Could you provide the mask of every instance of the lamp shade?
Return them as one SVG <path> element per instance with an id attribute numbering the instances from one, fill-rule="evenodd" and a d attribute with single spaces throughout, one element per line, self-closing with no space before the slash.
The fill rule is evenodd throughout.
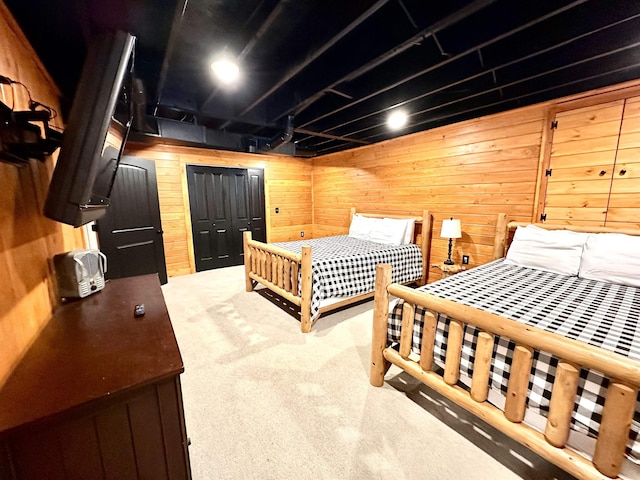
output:
<path id="1" fill-rule="evenodd" d="M 460 220 L 451 218 L 452 219 L 447 219 L 443 220 L 442 225 L 440 236 L 442 238 L 461 238 L 461 227 Z"/>

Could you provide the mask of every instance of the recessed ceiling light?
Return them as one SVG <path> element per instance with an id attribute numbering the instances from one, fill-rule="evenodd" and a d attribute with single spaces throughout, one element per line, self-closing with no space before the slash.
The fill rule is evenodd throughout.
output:
<path id="1" fill-rule="evenodd" d="M 240 70 L 238 65 L 232 60 L 228 58 L 222 58 L 212 62 L 211 67 L 217 79 L 224 84 L 231 84 L 238 80 L 240 74 Z"/>
<path id="2" fill-rule="evenodd" d="M 389 116 L 387 120 L 387 124 L 391 130 L 397 130 L 403 128 L 406 124 L 408 120 L 408 116 L 405 112 L 398 110 L 392 112 Z"/>

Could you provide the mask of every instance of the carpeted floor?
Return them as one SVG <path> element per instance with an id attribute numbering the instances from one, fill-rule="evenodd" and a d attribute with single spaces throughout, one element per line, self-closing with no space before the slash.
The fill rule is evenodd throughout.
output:
<path id="1" fill-rule="evenodd" d="M 490 428 L 394 367 L 389 371 L 385 385 L 379 389 L 370 386 L 368 380 L 372 301 L 321 317 L 310 334 L 302 334 L 295 318 L 257 292 L 244 292 L 244 267 L 239 266 L 172 278 L 163 290 L 185 366 L 182 382 L 187 431 L 191 440 L 190 453 L 194 480 L 231 479 L 460 479 L 567 479 L 572 478 Z"/>

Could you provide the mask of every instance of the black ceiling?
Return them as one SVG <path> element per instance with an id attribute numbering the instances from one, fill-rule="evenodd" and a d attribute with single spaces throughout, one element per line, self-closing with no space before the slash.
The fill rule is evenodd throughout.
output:
<path id="1" fill-rule="evenodd" d="M 289 115 L 293 117 L 293 140 L 298 150 L 323 154 L 360 146 L 394 137 L 640 77 L 640 0 L 519 1 L 509 0 L 443 1 L 397 0 L 5 0 L 66 98 L 71 100 L 83 60 L 87 39 L 104 30 L 122 29 L 137 35 L 136 74 L 145 84 L 148 115 L 204 126 L 221 135 L 272 137 L 282 129 Z M 231 91 L 217 86 L 210 71 L 211 58 L 222 50 L 240 60 L 244 79 Z M 408 126 L 394 133 L 385 126 L 387 113 L 400 106 L 410 114 Z"/>

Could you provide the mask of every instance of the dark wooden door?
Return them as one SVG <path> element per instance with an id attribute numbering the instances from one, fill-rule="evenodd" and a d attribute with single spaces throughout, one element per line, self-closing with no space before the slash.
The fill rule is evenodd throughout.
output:
<path id="1" fill-rule="evenodd" d="M 255 228 L 259 238 L 265 238 L 263 171 L 254 170 L 188 165 L 187 174 L 196 271 L 200 271 L 242 264 L 244 260 L 242 237 L 244 231 L 253 230 L 255 221 Z"/>
<path id="2" fill-rule="evenodd" d="M 252 238 L 262 242 L 266 242 L 266 230 L 265 207 L 264 176 L 264 170 L 260 169 L 248 169 L 249 204 L 249 212 L 251 220 L 251 224 Z"/>
<path id="3" fill-rule="evenodd" d="M 154 161 L 131 157 L 123 157 L 118 168 L 111 197 L 111 203 L 105 215 L 97 221 L 100 249 L 107 256 L 108 264 L 106 278 L 123 278 L 146 274 L 157 273 L 162 284 L 167 283 L 167 277 L 155 166 Z"/>

